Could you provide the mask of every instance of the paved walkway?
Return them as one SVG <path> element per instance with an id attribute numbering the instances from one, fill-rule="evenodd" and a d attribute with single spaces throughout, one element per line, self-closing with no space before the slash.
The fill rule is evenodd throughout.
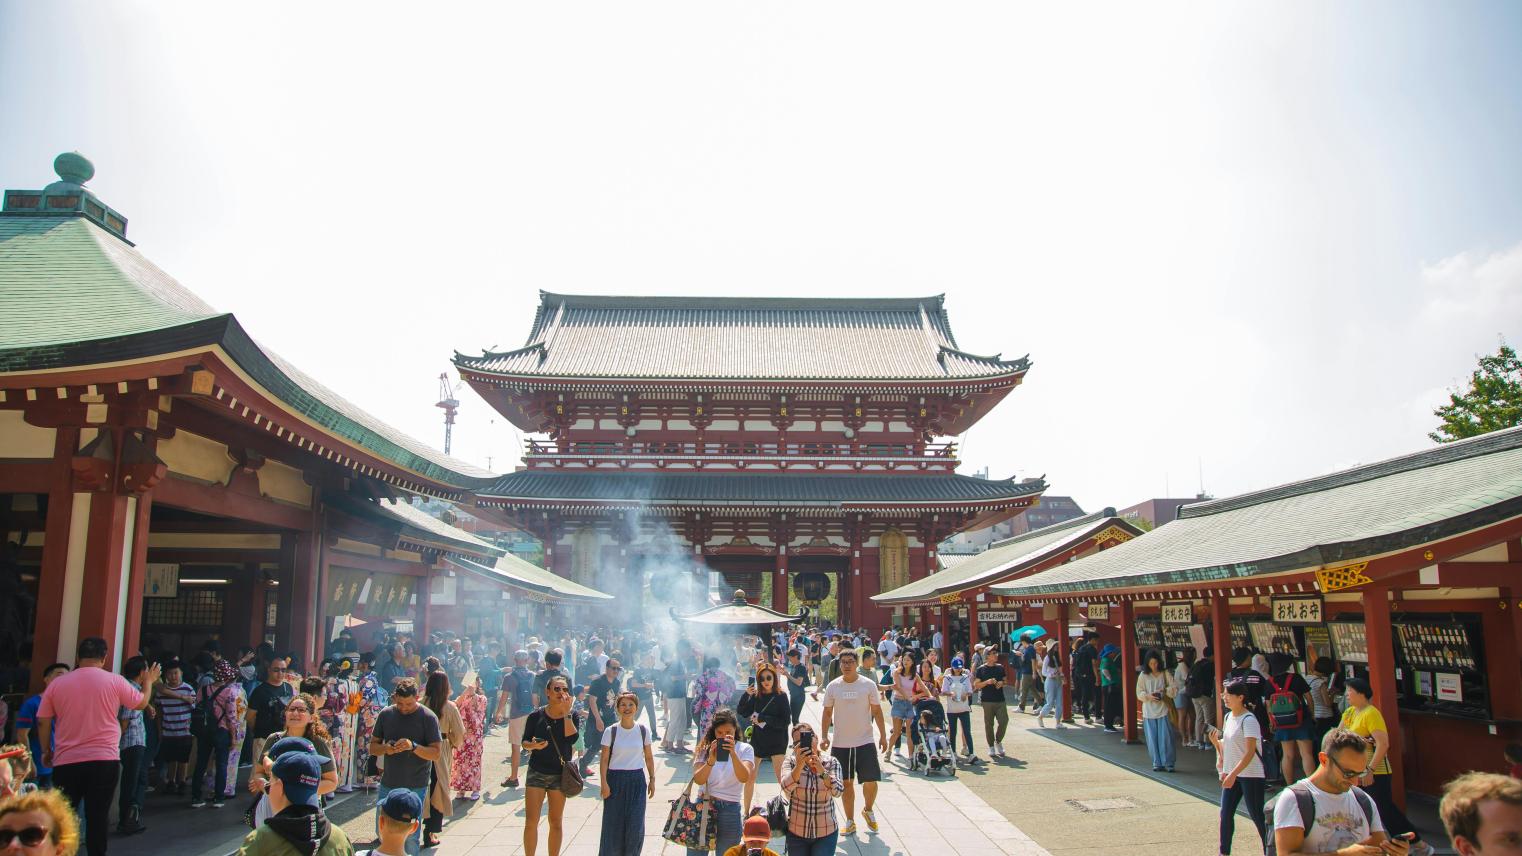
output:
<path id="1" fill-rule="evenodd" d="M 1130 856 L 1137 853 L 1206 856 L 1216 853 L 1217 797 L 1211 753 L 1181 749 L 1177 774 L 1151 773 L 1144 746 L 1121 744 L 1117 735 L 1105 734 L 1096 726 L 1038 730 L 1035 717 L 1011 710 L 1011 730 L 1004 743 L 1014 757 L 960 772 L 956 779 L 928 778 L 893 765 L 886 768 L 877 803 L 880 832 L 870 834 L 860 822 L 855 837 L 842 840 L 837 852 L 843 856 L 1072 856 Z M 508 768 L 499 762 L 507 753 L 505 728 L 488 738 L 486 780 L 491 787 L 479 802 L 457 801 L 455 815 L 446 826 L 439 856 L 522 856 L 523 792 L 496 788 Z M 238 826 L 242 802 L 216 812 L 180 808 L 178 803 L 149 814 L 149 835 L 112 839 L 113 856 L 171 852 L 222 856 L 235 850 L 242 834 Z M 657 753 L 657 793 L 647 809 L 645 854 L 671 856 L 683 852 L 658 837 L 669 805 L 690 777 L 690 759 Z M 595 783 L 566 806 L 564 856 L 596 856 L 602 809 Z M 373 839 L 373 793 L 359 792 L 335 802 L 328 813 L 358 843 Z M 1235 852 L 1241 856 L 1261 853 L 1246 815 L 1238 817 Z M 779 792 L 769 764 L 764 764 L 757 792 L 757 805 Z M 978 756 L 987 759 L 981 712 L 973 711 Z M 540 820 L 539 854 L 547 854 L 547 824 Z M 1425 831 L 1432 826 L 1419 806 L 1412 816 Z M 810 701 L 804 717 L 817 725 L 819 706 Z M 173 829 L 174 839 L 153 838 Z M 1435 846 L 1445 842 L 1437 836 L 1428 838 Z"/>

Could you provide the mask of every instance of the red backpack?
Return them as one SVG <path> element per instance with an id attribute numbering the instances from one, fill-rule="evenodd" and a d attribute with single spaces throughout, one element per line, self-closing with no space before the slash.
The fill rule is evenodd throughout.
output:
<path id="1" fill-rule="evenodd" d="M 1300 698 L 1289 689 L 1293 680 L 1294 674 L 1285 674 L 1283 687 L 1279 686 L 1270 678 L 1269 682 L 1274 691 L 1269 695 L 1265 706 L 1275 730 L 1300 728 L 1304 723 L 1304 709 Z"/>

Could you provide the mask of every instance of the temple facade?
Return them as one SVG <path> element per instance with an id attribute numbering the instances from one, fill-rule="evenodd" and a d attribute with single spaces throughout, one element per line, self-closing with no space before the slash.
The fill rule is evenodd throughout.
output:
<path id="1" fill-rule="evenodd" d="M 925 622 L 917 609 L 875 604 L 870 596 L 921 578 L 937 568 L 936 545 L 951 534 L 1008 520 L 1037 502 L 1046 485 L 1041 479 L 980 479 L 959 474 L 955 437 L 968 429 L 1021 383 L 1031 363 L 962 351 L 953 335 L 942 297 L 887 299 L 604 297 L 544 293 L 523 348 L 454 358 L 462 377 L 513 425 L 529 434 L 520 469 L 478 489 L 478 511 L 535 534 L 544 543 L 546 564 L 555 573 L 616 596 L 617 611 L 663 604 L 694 606 L 708 588 L 704 572 L 722 574 L 724 595 L 739 587 L 781 613 L 820 601 L 822 585 L 835 593 L 838 611 L 823 617 L 847 626 L 872 628 Z"/>

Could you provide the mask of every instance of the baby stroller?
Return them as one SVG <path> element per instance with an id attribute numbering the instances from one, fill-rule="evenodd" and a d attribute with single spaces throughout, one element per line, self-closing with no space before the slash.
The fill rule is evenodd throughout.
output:
<path id="1" fill-rule="evenodd" d="M 915 747 L 910 766 L 911 771 L 923 769 L 927 776 L 944 773 L 955 778 L 957 770 L 953 751 L 947 731 L 947 721 L 944 707 L 937 699 L 918 701 L 915 706 L 915 717 L 911 724 L 911 732 Z"/>

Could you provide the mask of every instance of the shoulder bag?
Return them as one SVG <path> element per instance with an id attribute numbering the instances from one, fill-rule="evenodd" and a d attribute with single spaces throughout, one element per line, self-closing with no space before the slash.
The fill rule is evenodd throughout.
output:
<path id="1" fill-rule="evenodd" d="M 567 763 L 565 755 L 559 751 L 559 739 L 563 737 L 563 727 L 556 725 L 558 721 L 545 714 L 545 718 L 549 723 L 551 742 L 561 763 L 560 790 L 567 798 L 579 795 L 584 788 L 585 784 L 578 766 L 574 763 Z"/>
<path id="2" fill-rule="evenodd" d="M 662 832 L 663 839 L 691 850 L 712 851 L 717 848 L 718 822 L 711 798 L 704 793 L 695 800 L 690 798 L 695 781 L 691 780 L 677 798 L 672 800 L 667 820 Z"/>

